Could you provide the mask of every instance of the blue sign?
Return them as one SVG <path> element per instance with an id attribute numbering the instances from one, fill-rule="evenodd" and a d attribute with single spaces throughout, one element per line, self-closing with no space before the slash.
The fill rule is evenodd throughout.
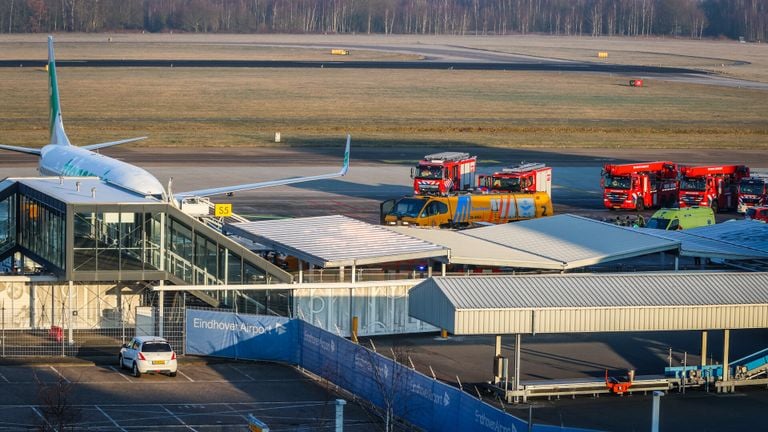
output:
<path id="1" fill-rule="evenodd" d="M 204 310 L 186 309 L 186 354 L 192 354 L 245 359 L 277 361 L 297 364 L 298 358 L 297 321 L 282 317 L 237 314 L 226 312 L 217 312 Z"/>

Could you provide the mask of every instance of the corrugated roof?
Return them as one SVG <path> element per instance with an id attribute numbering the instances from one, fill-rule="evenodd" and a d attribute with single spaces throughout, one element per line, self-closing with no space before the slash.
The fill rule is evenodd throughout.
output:
<path id="1" fill-rule="evenodd" d="M 540 256 L 530 252 L 511 248 L 467 235 L 465 231 L 455 231 L 436 229 L 429 229 L 401 226 L 386 226 L 387 229 L 443 246 L 450 249 L 450 264 L 465 264 L 487 266 L 530 268 L 559 270 L 563 268 L 563 263 L 559 261 Z"/>
<path id="2" fill-rule="evenodd" d="M 750 221 L 735 221 L 682 231 L 670 231 L 650 229 L 639 229 L 651 235 L 681 242 L 681 256 L 687 256 L 717 258 L 733 260 L 747 260 L 768 258 L 768 224 Z"/>
<path id="3" fill-rule="evenodd" d="M 429 284 L 443 292 L 455 309 L 568 308 L 617 307 L 659 307 L 703 305 L 768 304 L 768 273 L 676 273 L 578 274 L 537 276 L 435 277 L 416 286 L 414 290 Z"/>
<path id="4" fill-rule="evenodd" d="M 160 202 L 153 198 L 146 198 L 145 196 L 122 189 L 105 182 L 96 177 L 40 177 L 38 178 L 14 178 L 8 179 L 29 187 L 62 202 L 69 204 L 136 204 L 155 203 Z M 79 192 L 77 186 L 79 182 Z"/>
<path id="5" fill-rule="evenodd" d="M 370 264 L 415 259 L 448 257 L 448 249 L 438 245 L 403 234 L 340 215 L 287 219 L 229 224 L 224 227 L 226 231 L 247 238 L 321 267 L 333 267 Z"/>
<path id="6" fill-rule="evenodd" d="M 768 273 L 705 273 L 602 274 L 515 276 L 435 277 L 416 285 L 409 293 L 409 313 L 412 317 L 445 329 L 454 334 L 572 333 L 630 331 L 658 331 L 757 328 L 768 328 Z"/>
<path id="7" fill-rule="evenodd" d="M 562 269 L 575 268 L 664 251 L 677 250 L 681 242 L 649 235 L 644 232 L 574 215 L 567 214 L 513 223 L 466 230 L 464 234 L 516 250 L 531 253 L 546 259 L 562 263 Z"/>

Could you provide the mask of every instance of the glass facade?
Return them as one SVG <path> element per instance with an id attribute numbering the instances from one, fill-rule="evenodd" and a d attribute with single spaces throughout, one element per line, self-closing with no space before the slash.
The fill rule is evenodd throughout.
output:
<path id="1" fill-rule="evenodd" d="M 65 212 L 54 207 L 51 202 L 46 202 L 35 197 L 19 194 L 18 199 L 18 208 L 17 243 L 38 257 L 52 264 L 60 269 L 64 268 L 66 253 L 65 241 L 66 231 Z"/>
<path id="2" fill-rule="evenodd" d="M 141 212 L 81 211 L 73 214 L 73 271 L 106 271 L 159 270 L 160 245 L 159 240 L 162 227 L 156 220 L 157 214 Z"/>
<path id="3" fill-rule="evenodd" d="M 15 212 L 16 208 L 16 195 L 12 194 L 4 199 L 0 200 L 0 254 L 12 248 L 16 243 L 16 224 L 12 221 L 16 218 L 11 216 L 11 212 Z"/>

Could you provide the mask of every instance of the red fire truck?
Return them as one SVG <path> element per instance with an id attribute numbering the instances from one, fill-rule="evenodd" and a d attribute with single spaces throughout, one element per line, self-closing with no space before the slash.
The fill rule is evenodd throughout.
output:
<path id="1" fill-rule="evenodd" d="M 615 165 L 607 164 L 603 168 L 602 186 L 604 190 L 604 206 L 609 209 L 632 209 L 641 211 L 646 208 L 663 207 L 671 207 L 676 203 L 678 195 L 677 164 L 667 161 L 658 161 L 630 164 Z"/>
<path id="2" fill-rule="evenodd" d="M 745 213 L 750 208 L 756 206 L 763 206 L 768 204 L 768 173 L 751 173 L 750 177 L 742 178 L 739 184 L 738 191 L 738 198 L 737 213 Z"/>
<path id="3" fill-rule="evenodd" d="M 475 181 L 475 175 L 477 156 L 471 156 L 467 153 L 455 152 L 442 152 L 425 156 L 411 171 L 411 176 L 414 180 L 414 194 L 431 195 L 446 195 L 452 192 L 473 189 Z"/>
<path id="4" fill-rule="evenodd" d="M 482 175 L 478 176 L 478 185 L 482 190 L 493 193 L 520 192 L 526 193 L 545 192 L 551 196 L 552 168 L 542 163 L 521 163 L 518 165 L 502 169 L 502 171 L 496 172 L 491 175 Z"/>
<path id="5" fill-rule="evenodd" d="M 695 206 L 710 206 L 716 214 L 720 210 L 734 210 L 737 206 L 737 189 L 742 178 L 749 177 L 749 167 L 742 165 L 721 165 L 719 166 L 684 166 L 680 168 L 680 178 L 679 203 L 680 207 Z"/>

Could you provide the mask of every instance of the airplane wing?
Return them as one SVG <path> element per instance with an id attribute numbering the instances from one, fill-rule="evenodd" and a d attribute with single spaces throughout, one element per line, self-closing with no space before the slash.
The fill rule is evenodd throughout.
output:
<path id="1" fill-rule="evenodd" d="M 196 197 L 205 197 L 261 188 L 284 185 L 333 178 L 344 176 L 348 172 L 349 166 L 350 144 L 351 136 L 347 135 L 346 147 L 344 157 L 343 165 L 340 171 L 333 173 L 304 177 L 297 177 L 256 183 L 244 184 L 185 192 L 172 194 L 177 198 Z"/>
<path id="2" fill-rule="evenodd" d="M 148 137 L 144 136 L 145 137 L 140 137 L 115 141 L 96 144 L 82 146 L 80 147 L 88 150 L 94 151 L 99 149 L 118 145 L 137 141 L 146 139 Z"/>
<path id="3" fill-rule="evenodd" d="M 36 155 L 41 155 L 41 149 L 39 148 L 31 148 L 14 146 L 6 145 L 0 145 L 0 149 L 2 149 L 16 152 L 29 154 Z"/>

